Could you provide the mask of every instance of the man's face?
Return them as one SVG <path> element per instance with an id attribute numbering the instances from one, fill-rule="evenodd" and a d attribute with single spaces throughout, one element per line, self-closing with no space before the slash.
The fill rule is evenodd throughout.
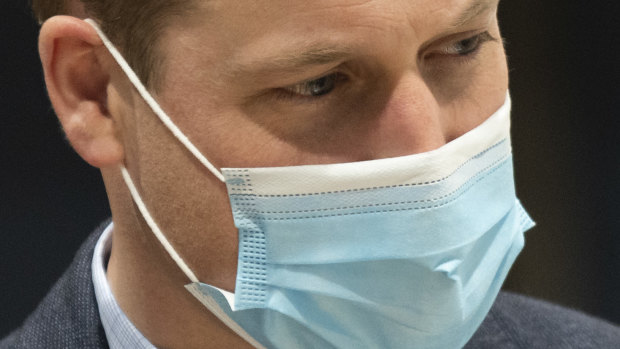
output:
<path id="1" fill-rule="evenodd" d="M 166 63 L 163 70 L 164 83 L 155 98 L 184 133 L 216 167 L 258 167 L 349 162 L 400 156 L 432 150 L 476 127 L 503 105 L 508 83 L 506 62 L 496 18 L 497 0 L 239 0 L 235 1 L 212 0 L 198 2 L 199 10 L 166 29 L 160 47 Z M 149 110 L 135 93 L 121 89 L 109 93 L 111 114 L 121 116 L 127 166 L 135 179 L 152 214 L 182 256 L 202 281 L 232 290 L 236 271 L 237 237 L 224 185 L 194 159 Z"/>

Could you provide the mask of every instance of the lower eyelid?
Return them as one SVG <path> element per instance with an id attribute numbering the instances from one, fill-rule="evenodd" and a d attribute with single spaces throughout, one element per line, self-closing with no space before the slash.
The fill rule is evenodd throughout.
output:
<path id="1" fill-rule="evenodd" d="M 478 42 L 476 47 L 471 51 L 463 54 L 453 53 L 445 53 L 446 49 L 438 50 L 434 50 L 428 53 L 423 56 L 423 60 L 446 59 L 454 60 L 465 59 L 477 53 L 484 47 L 486 43 L 495 41 L 499 41 L 492 36 L 488 31 L 472 36 L 467 37 L 456 41 L 451 41 L 449 45 L 454 45 L 460 42 L 471 39 L 477 38 Z"/>
<path id="2" fill-rule="evenodd" d="M 296 99 L 309 101 L 321 99 L 328 97 L 338 89 L 342 88 L 342 84 L 346 83 L 348 79 L 346 75 L 342 73 L 338 72 L 334 72 L 315 79 L 305 81 L 298 84 L 287 87 L 275 89 L 273 90 L 277 98 L 288 100 L 292 100 Z M 334 75 L 334 88 L 328 92 L 324 94 L 318 95 L 305 95 L 294 92 L 294 89 L 298 86 L 305 84 L 308 84 L 326 77 L 331 77 L 329 76 Z"/>

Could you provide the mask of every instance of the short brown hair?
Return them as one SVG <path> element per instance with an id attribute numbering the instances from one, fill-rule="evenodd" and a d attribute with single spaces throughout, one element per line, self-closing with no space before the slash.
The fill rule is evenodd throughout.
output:
<path id="1" fill-rule="evenodd" d="M 190 4 L 194 0 L 48 0 L 32 0 L 31 4 L 36 18 L 42 22 L 55 15 L 72 15 L 78 17 L 87 16 L 96 20 L 104 31 L 123 54 L 125 58 L 146 86 L 156 89 L 161 83 L 158 71 L 162 66 L 164 58 L 158 51 L 159 38 L 161 33 L 173 18 L 178 18 L 191 12 Z"/>

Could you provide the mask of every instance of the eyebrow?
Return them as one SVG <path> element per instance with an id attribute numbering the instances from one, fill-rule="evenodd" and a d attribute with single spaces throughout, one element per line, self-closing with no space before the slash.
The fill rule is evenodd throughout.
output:
<path id="1" fill-rule="evenodd" d="M 262 75 L 293 72 L 297 71 L 309 66 L 318 66 L 333 63 L 339 61 L 344 60 L 352 54 L 351 48 L 342 45 L 326 46 L 323 44 L 316 44 L 304 47 L 303 51 L 288 52 L 278 56 L 271 57 L 265 60 L 263 56 L 259 59 L 231 65 L 228 74 L 232 76 Z M 471 3 L 451 25 L 454 28 L 463 26 L 467 24 L 496 6 L 500 0 L 472 0 Z"/>
<path id="2" fill-rule="evenodd" d="M 471 3 L 462 13 L 451 25 L 454 28 L 463 26 L 467 24 L 496 6 L 499 2 L 499 0 L 473 0 Z"/>
<path id="3" fill-rule="evenodd" d="M 264 58 L 254 61 L 245 62 L 231 67 L 231 75 L 244 75 L 250 73 L 256 73 L 263 74 L 293 72 L 302 69 L 303 67 L 324 65 L 342 60 L 351 55 L 351 49 L 345 46 L 324 46 L 319 44 L 308 47 L 304 47 L 304 51 L 291 52 L 264 60 Z"/>

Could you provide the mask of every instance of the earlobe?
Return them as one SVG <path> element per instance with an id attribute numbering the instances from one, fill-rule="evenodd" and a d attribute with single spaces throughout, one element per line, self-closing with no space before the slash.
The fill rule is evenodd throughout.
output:
<path id="1" fill-rule="evenodd" d="M 39 49 L 50 99 L 69 141 L 78 154 L 91 165 L 101 168 L 116 165 L 123 160 L 123 147 L 119 137 L 118 124 L 110 114 L 107 104 L 107 89 L 110 78 L 110 74 L 100 60 L 97 53 L 104 46 L 92 27 L 78 18 L 66 16 L 57 16 L 51 18 L 42 25 L 39 40 Z"/>

